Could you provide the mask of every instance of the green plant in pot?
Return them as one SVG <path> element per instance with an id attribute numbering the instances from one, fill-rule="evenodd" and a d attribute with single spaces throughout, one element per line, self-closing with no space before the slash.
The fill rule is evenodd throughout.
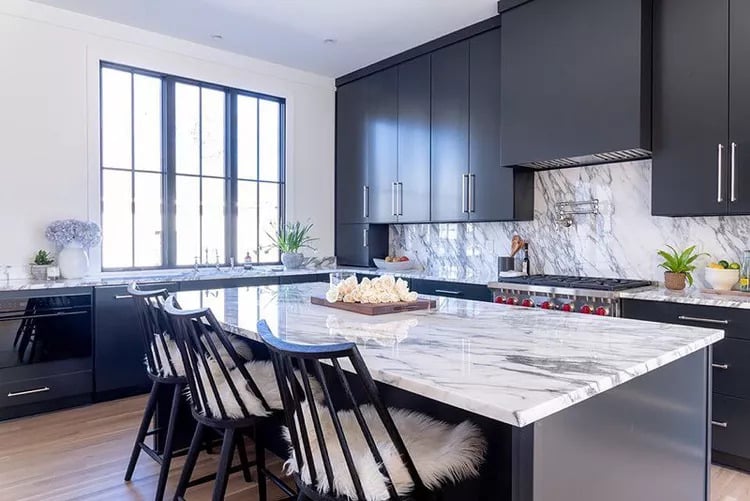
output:
<path id="1" fill-rule="evenodd" d="M 30 271 L 33 279 L 38 280 L 47 280 L 47 268 L 55 262 L 48 251 L 41 249 L 35 255 L 32 263 L 30 266 Z"/>
<path id="2" fill-rule="evenodd" d="M 303 224 L 299 222 L 288 222 L 279 227 L 274 234 L 266 233 L 271 240 L 274 247 L 278 248 L 281 253 L 281 260 L 286 269 L 297 269 L 301 267 L 304 261 L 304 257 L 299 251 L 304 248 L 314 249 L 310 244 L 317 239 L 310 236 L 313 224 Z"/>
<path id="3" fill-rule="evenodd" d="M 683 290 L 687 283 L 692 286 L 693 284 L 693 278 L 692 273 L 696 268 L 694 263 L 698 257 L 709 254 L 703 253 L 697 253 L 695 244 L 681 251 L 676 250 L 673 246 L 667 245 L 669 251 L 660 250 L 656 253 L 665 260 L 658 265 L 665 269 L 665 287 L 672 290 Z"/>

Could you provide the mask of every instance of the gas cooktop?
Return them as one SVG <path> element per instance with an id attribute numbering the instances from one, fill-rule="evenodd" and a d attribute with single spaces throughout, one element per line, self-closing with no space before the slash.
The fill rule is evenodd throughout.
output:
<path id="1" fill-rule="evenodd" d="M 612 291 L 619 291 L 652 285 L 650 281 L 628 279 L 612 278 L 584 277 L 557 275 L 542 275 L 537 275 L 514 277 L 503 277 L 497 281 L 501 283 L 516 284 L 545 287 L 565 288 L 583 290 Z"/>

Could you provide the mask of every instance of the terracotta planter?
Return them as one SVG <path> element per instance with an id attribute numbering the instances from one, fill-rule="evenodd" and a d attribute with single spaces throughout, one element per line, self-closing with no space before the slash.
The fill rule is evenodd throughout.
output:
<path id="1" fill-rule="evenodd" d="M 686 277 L 685 273 L 665 272 L 665 285 L 667 289 L 674 290 L 681 290 L 685 289 L 686 285 Z"/>

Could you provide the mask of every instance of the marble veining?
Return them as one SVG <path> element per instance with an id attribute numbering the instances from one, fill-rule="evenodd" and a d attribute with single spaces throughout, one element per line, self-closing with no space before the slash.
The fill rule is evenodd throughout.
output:
<path id="1" fill-rule="evenodd" d="M 674 291 L 661 287 L 652 287 L 654 288 L 638 289 L 619 293 L 620 298 L 649 301 L 666 302 L 712 306 L 740 309 L 750 309 L 750 294 L 745 294 L 738 292 L 730 294 L 723 294 L 709 293 L 695 287 L 680 291 Z"/>
<path id="2" fill-rule="evenodd" d="M 372 317 L 310 304 L 310 295 L 324 295 L 327 286 L 322 283 L 219 290 L 209 305 L 195 293 L 178 294 L 182 307 L 210 306 L 231 332 L 256 339 L 255 328 L 258 319 L 266 319 L 275 333 L 292 342 L 308 344 L 335 343 L 347 340 L 357 342 L 374 379 L 515 426 L 527 425 L 723 339 L 723 331 L 615 318 L 568 314 L 538 309 L 527 309 L 457 299 L 437 298 L 437 307 L 433 310 Z"/>
<path id="3" fill-rule="evenodd" d="M 710 253 L 716 259 L 739 260 L 744 249 L 750 248 L 750 216 L 669 218 L 651 216 L 651 161 L 645 161 L 536 172 L 535 177 L 535 208 L 533 221 L 517 222 L 405 225 L 392 225 L 390 233 L 391 254 L 405 254 L 418 260 L 429 274 L 459 274 L 481 276 L 497 275 L 497 256 L 508 255 L 511 237 L 517 233 L 530 242 L 532 272 L 539 273 L 617 277 L 663 281 L 663 271 L 658 267 L 659 259 L 655 251 L 669 244 L 680 247 L 696 244 L 701 251 Z M 567 228 L 556 226 L 553 210 L 555 202 L 585 200 L 599 199 L 600 215 L 574 216 L 574 226 Z M 698 286 L 705 286 L 703 271 L 699 269 L 696 276 Z M 709 258 L 703 257 L 698 262 L 699 268 L 706 264 Z"/>

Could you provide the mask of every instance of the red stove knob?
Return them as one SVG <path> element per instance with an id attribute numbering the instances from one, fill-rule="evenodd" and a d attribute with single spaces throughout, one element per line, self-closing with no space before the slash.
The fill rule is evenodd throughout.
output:
<path id="1" fill-rule="evenodd" d="M 494 302 L 498 304 L 504 304 L 505 302 L 505 298 L 501 296 L 497 296 L 496 298 L 495 296 Z"/>
<path id="2" fill-rule="evenodd" d="M 516 305 L 518 301 L 517 298 L 512 297 L 508 297 L 506 300 L 506 304 L 509 305 Z"/>
<path id="3" fill-rule="evenodd" d="M 521 305 L 525 307 L 534 307 L 534 301 L 531 299 L 527 298 L 522 301 Z"/>
<path id="4" fill-rule="evenodd" d="M 596 315 L 603 316 L 607 316 L 609 315 L 609 311 L 606 307 L 602 306 L 600 306 L 596 308 L 594 312 Z"/>
<path id="5" fill-rule="evenodd" d="M 567 303 L 562 305 L 561 310 L 565 312 L 570 312 L 574 311 L 574 304 L 572 303 Z"/>
<path id="6" fill-rule="evenodd" d="M 545 309 L 550 310 L 555 309 L 555 305 L 549 301 L 545 301 L 539 306 L 543 309 Z"/>
<path id="7" fill-rule="evenodd" d="M 579 309 L 580 313 L 589 314 L 591 314 L 593 311 L 592 307 L 588 305 L 584 305 Z"/>

